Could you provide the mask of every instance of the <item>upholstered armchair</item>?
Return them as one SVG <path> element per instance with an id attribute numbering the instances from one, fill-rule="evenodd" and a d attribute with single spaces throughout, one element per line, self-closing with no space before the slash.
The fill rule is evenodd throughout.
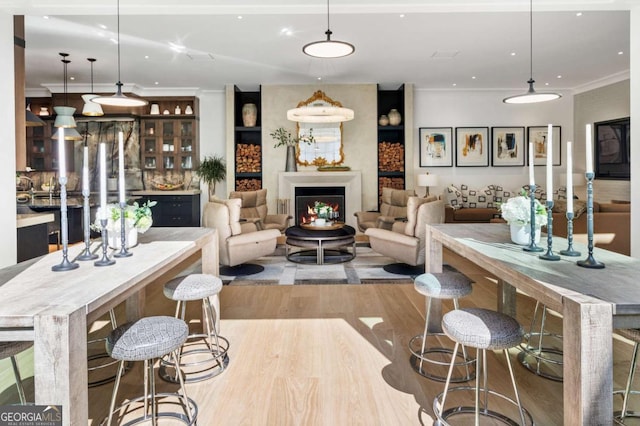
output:
<path id="1" fill-rule="evenodd" d="M 407 275 L 416 275 L 424 273 L 425 253 L 425 233 L 427 224 L 444 223 L 444 204 L 442 200 L 435 200 L 428 198 L 410 197 L 407 203 L 407 220 L 404 224 L 405 228 L 402 233 L 380 228 L 368 228 L 364 234 L 368 236 L 371 249 L 383 255 L 398 260 L 402 264 L 391 264 L 384 267 L 385 271 Z"/>
<path id="2" fill-rule="evenodd" d="M 219 241 L 219 258 L 221 266 L 220 273 L 229 276 L 248 275 L 260 272 L 265 268 L 259 265 L 246 264 L 246 262 L 271 254 L 275 251 L 277 239 L 280 235 L 279 231 L 274 229 L 262 230 L 256 230 L 252 232 L 244 231 L 239 223 L 242 199 L 223 200 L 214 198 L 205 205 L 203 215 L 203 227 L 216 228 Z"/>
<path id="3" fill-rule="evenodd" d="M 258 229 L 276 229 L 283 233 L 289 225 L 290 216 L 286 214 L 268 214 L 267 201 L 267 189 L 261 189 L 252 191 L 232 191 L 230 194 L 230 199 L 236 199 L 238 198 L 242 200 L 242 205 L 239 217 L 247 222 L 255 223 Z M 243 224 L 243 227 L 248 226 Z"/>
<path id="4" fill-rule="evenodd" d="M 404 190 L 388 188 L 382 188 L 381 204 L 379 212 L 372 212 L 366 211 L 353 213 L 357 219 L 357 224 L 358 228 L 361 232 L 365 232 L 369 228 L 377 228 L 391 230 L 398 232 L 404 232 L 404 222 L 407 216 L 407 202 L 409 197 L 417 195 L 413 190 Z"/>

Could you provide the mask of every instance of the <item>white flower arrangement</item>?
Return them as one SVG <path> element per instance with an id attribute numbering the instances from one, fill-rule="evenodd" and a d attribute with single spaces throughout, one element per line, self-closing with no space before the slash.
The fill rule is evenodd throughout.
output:
<path id="1" fill-rule="evenodd" d="M 523 194 L 522 195 L 510 198 L 504 203 L 500 204 L 500 209 L 502 216 L 509 224 L 522 225 L 530 224 L 531 214 L 531 200 Z M 534 201 L 535 211 L 535 227 L 541 227 L 547 223 L 547 215 L 546 208 L 541 204 L 539 200 L 535 199 Z"/>
<path id="2" fill-rule="evenodd" d="M 317 215 L 319 218 L 323 218 L 328 219 L 333 211 L 333 207 L 329 205 L 322 202 L 316 201 L 315 200 L 314 207 L 314 211 Z"/>
<path id="3" fill-rule="evenodd" d="M 153 222 L 151 208 L 158 203 L 155 201 L 149 201 L 141 206 L 136 202 L 132 205 L 127 205 L 124 210 L 125 216 L 125 228 L 129 229 L 134 228 L 140 233 L 146 232 L 151 226 Z M 121 209 L 119 204 L 107 204 L 107 231 L 110 233 L 119 233 L 121 229 L 121 222 L 120 217 Z M 100 231 L 101 227 L 99 218 L 102 217 L 102 211 L 100 206 L 96 215 L 96 219 L 92 227 L 95 230 Z"/>

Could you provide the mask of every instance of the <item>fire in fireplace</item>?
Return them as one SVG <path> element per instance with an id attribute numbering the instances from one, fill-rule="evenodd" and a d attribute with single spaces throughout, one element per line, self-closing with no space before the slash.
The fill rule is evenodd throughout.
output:
<path id="1" fill-rule="evenodd" d="M 329 220 L 345 221 L 345 187 L 295 187 L 295 221 L 297 225 L 308 222 L 310 218 L 313 214 L 312 210 L 316 202 L 320 202 L 332 206 L 333 213 L 334 217 Z"/>

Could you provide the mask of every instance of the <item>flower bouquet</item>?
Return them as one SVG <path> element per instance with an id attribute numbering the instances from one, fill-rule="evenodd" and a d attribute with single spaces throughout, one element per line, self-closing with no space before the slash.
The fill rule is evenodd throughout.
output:
<path id="1" fill-rule="evenodd" d="M 319 201 L 315 201 L 314 204 L 313 211 L 316 216 L 315 224 L 321 226 L 325 224 L 328 220 L 332 218 L 333 214 L 333 207 L 330 205 Z"/>
<path id="2" fill-rule="evenodd" d="M 148 201 L 141 206 L 136 202 L 131 205 L 127 205 L 124 210 L 125 222 L 125 236 L 127 248 L 137 245 L 137 233 L 144 233 L 151 227 L 153 222 L 151 208 L 158 203 L 155 201 Z M 106 206 L 107 212 L 107 224 L 106 229 L 108 233 L 109 241 L 109 246 L 113 248 L 119 248 L 121 244 L 121 209 L 119 204 L 109 204 Z M 100 206 L 97 212 L 95 221 L 92 228 L 100 233 L 101 229 L 100 219 L 102 216 L 102 209 Z"/>
<path id="3" fill-rule="evenodd" d="M 509 199 L 504 203 L 500 204 L 500 209 L 502 216 L 511 226 L 511 238 L 515 243 L 526 245 L 530 243 L 531 219 L 531 200 L 522 191 L 521 195 Z M 535 239 L 538 243 L 540 236 L 540 228 L 547 223 L 547 215 L 546 208 L 541 204 L 539 200 L 534 199 L 535 217 L 535 228 L 536 232 Z"/>

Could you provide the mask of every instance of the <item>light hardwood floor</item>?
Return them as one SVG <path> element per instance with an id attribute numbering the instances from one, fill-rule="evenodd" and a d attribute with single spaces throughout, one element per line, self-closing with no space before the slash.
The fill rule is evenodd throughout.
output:
<path id="1" fill-rule="evenodd" d="M 207 381 L 188 385 L 189 396 L 197 401 L 200 409 L 198 425 L 429 425 L 433 424 L 432 401 L 443 388 L 443 384 L 426 379 L 415 373 L 409 365 L 408 340 L 423 330 L 425 301 L 409 284 L 351 285 L 226 286 L 221 293 L 222 333 L 231 343 L 229 368 L 221 375 Z M 519 365 L 514 366 L 523 404 L 528 408 L 539 425 L 562 425 L 562 384 L 535 376 Z M 461 306 L 495 308 L 495 283 L 488 274 L 463 260 L 449 255 L 444 259 L 476 281 L 472 295 L 461 300 Z M 90 389 L 89 399 L 90 424 L 97 425 L 106 414 L 113 384 Z M 489 357 L 490 386 L 511 395 L 507 369 L 500 355 L 492 353 Z M 615 340 L 615 387 L 624 385 L 631 347 L 626 341 Z M 174 305 L 164 298 L 159 287 L 148 287 L 147 314 L 173 315 Z M 142 368 L 138 365 L 123 378 L 119 400 L 141 394 Z M 2 364 L 0 403 L 6 403 L 14 397 L 9 364 L 5 359 Z M 534 304 L 528 297 L 518 294 L 518 321 L 527 327 Z M 28 388 L 32 390 L 32 379 L 28 377 L 31 359 L 28 351 L 20 357 L 21 365 L 26 372 Z M 557 332 L 562 322 L 552 315 L 548 325 Z M 159 391 L 176 389 L 174 385 L 157 380 Z M 199 316 L 199 304 L 194 302 L 189 308 L 192 319 Z M 515 362 L 517 350 L 512 350 L 511 357 Z"/>

